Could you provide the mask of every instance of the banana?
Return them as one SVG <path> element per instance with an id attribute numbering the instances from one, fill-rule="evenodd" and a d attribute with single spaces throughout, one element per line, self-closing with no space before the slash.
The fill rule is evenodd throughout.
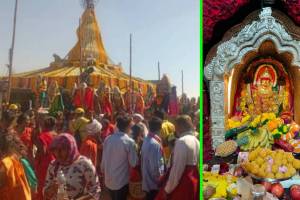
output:
<path id="1" fill-rule="evenodd" d="M 256 148 L 259 146 L 259 142 L 261 142 L 257 139 L 259 138 L 255 138 L 253 147 Z"/>
<path id="2" fill-rule="evenodd" d="M 266 135 L 264 139 L 261 141 L 260 146 L 262 147 L 266 147 L 267 145 L 268 143 L 269 145 L 268 135 Z"/>
<path id="3" fill-rule="evenodd" d="M 253 138 L 250 134 L 248 137 L 248 143 L 244 145 L 241 147 L 243 151 L 249 151 L 247 150 L 251 149 L 251 147 L 253 142 Z"/>
<path id="4" fill-rule="evenodd" d="M 263 139 L 263 142 L 268 141 L 269 141 L 269 136 L 268 131 L 266 131 Z"/>

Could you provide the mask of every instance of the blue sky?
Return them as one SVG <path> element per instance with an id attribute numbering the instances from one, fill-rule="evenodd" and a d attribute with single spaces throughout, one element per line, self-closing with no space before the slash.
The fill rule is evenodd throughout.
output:
<path id="1" fill-rule="evenodd" d="M 169 75 L 171 82 L 178 86 L 177 93 L 181 94 L 181 69 L 184 69 L 184 90 L 190 96 L 198 96 L 199 92 L 199 31 L 199 0 L 100 0 L 95 9 L 105 48 L 109 56 L 116 64 L 121 62 L 125 72 L 129 73 L 129 34 L 133 33 L 133 75 L 148 80 L 157 79 L 157 61 L 160 60 L 161 74 L 165 73 Z M 14 72 L 21 72 L 46 67 L 53 61 L 53 52 L 64 57 L 77 41 L 76 32 L 83 9 L 79 0 L 19 0 L 17 30 L 14 59 Z M 14 0 L 0 0 L 0 75 L 7 74 L 5 66 L 8 62 L 8 50 L 11 44 Z"/>

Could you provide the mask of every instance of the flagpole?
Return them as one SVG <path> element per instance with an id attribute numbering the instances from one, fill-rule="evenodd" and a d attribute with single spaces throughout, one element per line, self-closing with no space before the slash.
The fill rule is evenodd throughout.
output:
<path id="1" fill-rule="evenodd" d="M 157 65 L 158 69 L 158 80 L 160 80 L 160 62 L 158 60 L 158 67 Z"/>
<path id="2" fill-rule="evenodd" d="M 82 48 L 81 33 L 81 17 L 79 20 L 79 39 L 80 53 L 80 76 L 82 72 Z M 80 81 L 79 82 L 80 84 Z"/>
<path id="3" fill-rule="evenodd" d="M 130 78 L 129 82 L 130 88 L 130 111 L 133 112 L 133 94 L 132 79 L 132 35 L 130 32 L 130 57 L 129 62 Z"/>
<path id="4" fill-rule="evenodd" d="M 78 80 L 78 84 L 80 95 L 80 101 L 82 106 L 84 107 L 83 102 L 83 94 L 84 96 L 83 92 L 84 93 L 81 83 L 81 79 L 80 81 L 82 74 L 82 70 L 83 72 L 82 67 L 83 64 L 82 59 L 82 45 L 81 30 L 81 17 L 79 20 L 79 38 L 80 54 L 80 74 Z"/>
<path id="5" fill-rule="evenodd" d="M 183 70 L 181 70 L 181 78 L 182 92 L 182 97 L 184 93 L 184 81 L 183 74 Z"/>
<path id="6" fill-rule="evenodd" d="M 10 100 L 11 91 L 12 83 L 12 70 L 13 60 L 13 56 L 15 41 L 16 26 L 17 16 L 18 0 L 16 0 L 15 3 L 14 17 L 13 26 L 13 32 L 12 43 L 11 47 L 9 51 L 9 75 L 8 88 L 8 92 L 7 101 L 9 104 Z"/>

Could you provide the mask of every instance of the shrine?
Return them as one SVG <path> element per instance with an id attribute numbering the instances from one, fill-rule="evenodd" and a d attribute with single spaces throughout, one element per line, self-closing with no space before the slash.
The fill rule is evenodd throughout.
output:
<path id="1" fill-rule="evenodd" d="M 204 160 L 203 178 L 204 190 L 204 199 L 275 199 L 279 200 L 288 199 L 294 200 L 299 199 L 300 183 L 299 173 L 300 167 L 300 98 L 300 34 L 299 1 L 284 1 L 262 0 L 260 5 L 255 1 L 239 0 L 231 2 L 224 1 L 218 3 L 207 0 L 204 3 L 204 37 L 205 43 L 204 84 Z"/>
<path id="2" fill-rule="evenodd" d="M 240 119 L 246 116 L 253 117 L 266 113 L 286 114 L 290 116 L 296 123 L 300 124 L 300 105 L 293 102 L 299 102 L 300 87 L 298 82 L 299 78 L 300 61 L 299 52 L 300 52 L 299 29 L 284 14 L 269 7 L 266 7 L 259 11 L 253 12 L 245 19 L 243 23 L 232 28 L 218 45 L 210 51 L 205 63 L 205 78 L 209 80 L 211 120 L 212 124 L 211 129 L 213 144 L 214 148 L 225 140 L 225 131 L 233 127 L 232 123 L 236 123 Z"/>

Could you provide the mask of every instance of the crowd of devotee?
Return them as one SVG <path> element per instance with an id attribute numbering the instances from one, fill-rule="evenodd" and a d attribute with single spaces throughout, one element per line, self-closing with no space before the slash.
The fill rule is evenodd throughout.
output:
<path id="1" fill-rule="evenodd" d="M 199 199 L 199 174 L 198 170 L 199 152 L 198 134 L 199 130 L 199 103 L 194 99 L 184 106 L 179 103 L 175 109 L 159 109 L 150 107 L 136 106 L 135 110 L 127 110 L 126 101 L 117 112 L 113 113 L 104 106 L 101 113 L 84 106 L 76 106 L 68 112 L 66 109 L 55 112 L 46 112 L 42 109 L 35 109 L 23 110 L 19 104 L 2 105 L 0 143 L 0 200 L 50 200 L 55 199 L 60 200 L 64 199 L 81 200 L 95 199 L 114 200 L 162 200 L 166 199 L 177 200 L 194 200 Z"/>

